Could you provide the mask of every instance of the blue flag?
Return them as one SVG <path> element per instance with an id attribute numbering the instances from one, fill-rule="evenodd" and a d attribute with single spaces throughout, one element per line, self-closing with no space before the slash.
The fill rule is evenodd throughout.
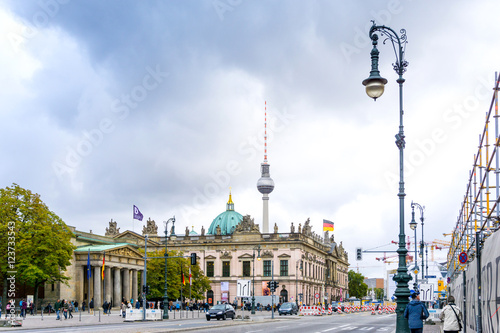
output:
<path id="1" fill-rule="evenodd" d="M 91 273 L 90 256 L 90 248 L 88 251 L 87 269 L 87 275 L 89 281 L 91 277 Z"/>
<path id="2" fill-rule="evenodd" d="M 138 207 L 134 205 L 133 208 L 133 219 L 138 219 L 136 220 L 142 221 L 143 219 L 143 214 L 139 211 Z"/>

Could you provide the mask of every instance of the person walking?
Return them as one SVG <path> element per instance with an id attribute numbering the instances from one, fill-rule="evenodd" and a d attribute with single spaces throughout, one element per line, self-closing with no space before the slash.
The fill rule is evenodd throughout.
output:
<path id="1" fill-rule="evenodd" d="M 58 299 L 54 306 L 54 309 L 56 313 L 56 320 L 60 320 L 60 313 L 61 305 L 61 301 Z"/>
<path id="2" fill-rule="evenodd" d="M 412 333 L 423 333 L 423 321 L 429 317 L 429 313 L 428 311 L 422 302 L 420 302 L 419 295 L 418 291 L 411 290 L 411 300 L 406 307 L 404 312 L 404 316 L 408 321 L 409 327 Z"/>
<path id="3" fill-rule="evenodd" d="M 84 299 L 82 302 L 82 311 L 84 312 L 86 307 L 86 303 Z"/>
<path id="4" fill-rule="evenodd" d="M 68 302 L 67 300 L 63 300 L 62 303 L 63 303 L 62 307 L 63 309 L 63 313 L 66 321 L 68 318 L 68 313 L 69 307 Z"/>
<path id="5" fill-rule="evenodd" d="M 94 314 L 94 299 L 92 298 L 89 304 L 90 314 Z"/>
<path id="6" fill-rule="evenodd" d="M 68 302 L 68 313 L 69 319 L 72 319 L 73 317 L 72 313 L 74 309 L 74 306 L 72 302 L 68 301 L 67 304 Z"/>
<path id="7" fill-rule="evenodd" d="M 444 333 L 457 333 L 462 330 L 461 319 L 462 321 L 462 315 L 461 311 L 455 304 L 455 300 L 454 296 L 448 296 L 448 303 L 443 309 L 440 315 L 441 321 L 444 321 L 443 328 Z"/>

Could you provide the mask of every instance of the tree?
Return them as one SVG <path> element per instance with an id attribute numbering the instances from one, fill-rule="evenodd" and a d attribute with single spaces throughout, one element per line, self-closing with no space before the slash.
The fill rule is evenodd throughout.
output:
<path id="1" fill-rule="evenodd" d="M 15 183 L 11 186 L 0 190 L 0 214 L 2 218 L 0 222 L 0 274 L 4 280 L 3 299 L 16 297 L 15 285 L 20 282 L 35 288 L 35 305 L 38 300 L 38 288 L 45 283 L 61 282 L 66 283 L 70 279 L 63 274 L 71 260 L 74 248 L 71 242 L 72 232 L 62 219 L 53 212 L 43 203 L 38 194 L 33 194 L 30 190 L 24 189 Z"/>
<path id="2" fill-rule="evenodd" d="M 366 296 L 367 291 L 368 287 L 366 283 L 364 283 L 364 277 L 361 273 L 357 273 L 352 270 L 351 269 L 348 273 L 348 277 L 349 295 L 357 298 L 361 298 L 365 296 Z"/>
<path id="3" fill-rule="evenodd" d="M 210 281 L 202 272 L 198 263 L 195 265 L 190 265 L 190 258 L 171 258 L 178 256 L 183 256 L 183 252 L 168 251 L 169 259 L 167 265 L 167 277 L 168 285 L 167 292 L 169 300 L 176 300 L 180 298 L 181 284 L 183 291 L 183 298 L 189 298 L 191 290 L 191 298 L 196 300 L 205 299 L 204 294 L 210 287 Z M 165 278 L 165 259 L 161 258 L 148 260 L 147 267 L 147 283 L 150 287 L 150 292 L 147 298 L 161 298 L 164 296 Z M 165 252 L 163 249 L 155 252 L 148 252 L 148 257 L 163 257 Z M 191 287 L 189 284 L 189 268 L 191 267 L 192 281 Z M 185 279 L 185 284 L 182 286 L 181 269 Z"/>
<path id="4" fill-rule="evenodd" d="M 376 299 L 383 300 L 384 294 L 384 289 L 382 288 L 374 288 L 375 295 Z"/>

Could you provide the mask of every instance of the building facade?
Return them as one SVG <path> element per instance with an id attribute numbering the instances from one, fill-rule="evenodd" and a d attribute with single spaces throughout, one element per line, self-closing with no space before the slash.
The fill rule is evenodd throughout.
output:
<path id="1" fill-rule="evenodd" d="M 326 232 L 323 237 L 313 232 L 309 219 L 295 227 L 292 221 L 290 229 L 280 233 L 275 223 L 273 233 L 261 233 L 259 227 L 249 215 L 244 216 L 234 211 L 234 204 L 230 196 L 225 211 L 214 218 L 206 235 L 203 225 L 199 234 L 193 230 L 186 229 L 184 234 L 175 234 L 175 228 L 171 229 L 167 240 L 169 250 L 182 251 L 186 256 L 195 252 L 202 270 L 211 281 L 211 287 L 206 294 L 205 301 L 212 305 L 218 302 L 234 302 L 238 294 L 238 282 L 242 280 L 251 280 L 252 294 L 256 296 L 266 296 L 270 294 L 266 284 L 273 279 L 280 283 L 276 294 L 281 302 L 296 301 L 305 304 L 313 304 L 326 301 L 337 301 L 345 299 L 348 294 L 348 256 L 342 245 Z M 120 233 L 116 222 L 111 220 L 104 236 L 72 230 L 74 234 L 73 243 L 77 247 L 73 255 L 72 264 L 65 272 L 70 279 L 69 286 L 62 284 L 45 287 L 45 299 L 67 299 L 87 302 L 93 298 L 95 306 L 101 306 L 104 301 L 112 301 L 114 306 L 118 306 L 117 300 L 137 299 L 141 289 L 139 285 L 144 269 L 144 259 L 139 249 L 143 248 L 147 238 L 147 251 L 154 251 L 165 249 L 165 233 L 158 235 L 158 228 L 154 220 L 149 219 L 144 227 L 142 235 L 128 230 Z"/>

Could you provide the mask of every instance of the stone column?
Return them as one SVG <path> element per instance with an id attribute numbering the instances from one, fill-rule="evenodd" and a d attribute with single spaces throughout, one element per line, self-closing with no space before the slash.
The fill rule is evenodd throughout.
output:
<path id="1" fill-rule="evenodd" d="M 128 268 L 124 268 L 123 271 L 123 298 L 128 301 L 130 300 L 130 271 Z"/>
<path id="2" fill-rule="evenodd" d="M 86 273 L 86 266 L 81 266 L 80 269 L 77 269 L 77 280 L 78 286 L 76 292 L 76 302 L 77 300 L 80 305 L 82 301 L 83 301 L 85 293 L 84 286 L 84 270 Z"/>
<path id="3" fill-rule="evenodd" d="M 122 292 L 121 275 L 121 271 L 119 267 L 115 267 L 114 270 L 114 285 L 113 306 L 116 307 L 121 306 Z"/>
<path id="4" fill-rule="evenodd" d="M 102 304 L 101 301 L 101 266 L 95 266 L 94 269 L 94 292 L 93 296 L 94 300 L 94 311 L 95 311 L 100 308 Z"/>
<path id="5" fill-rule="evenodd" d="M 135 303 L 137 301 L 138 297 L 138 292 L 137 283 L 138 285 L 137 276 L 138 272 L 134 269 L 131 270 L 132 274 L 132 297 Z M 134 306 L 133 304 L 132 306 Z"/>
<path id="6" fill-rule="evenodd" d="M 104 293 L 104 300 L 109 302 L 110 301 L 112 296 L 111 295 L 112 286 L 111 277 L 111 267 L 107 266 L 105 266 L 105 276 L 104 280 L 105 289 L 103 295 Z"/>

